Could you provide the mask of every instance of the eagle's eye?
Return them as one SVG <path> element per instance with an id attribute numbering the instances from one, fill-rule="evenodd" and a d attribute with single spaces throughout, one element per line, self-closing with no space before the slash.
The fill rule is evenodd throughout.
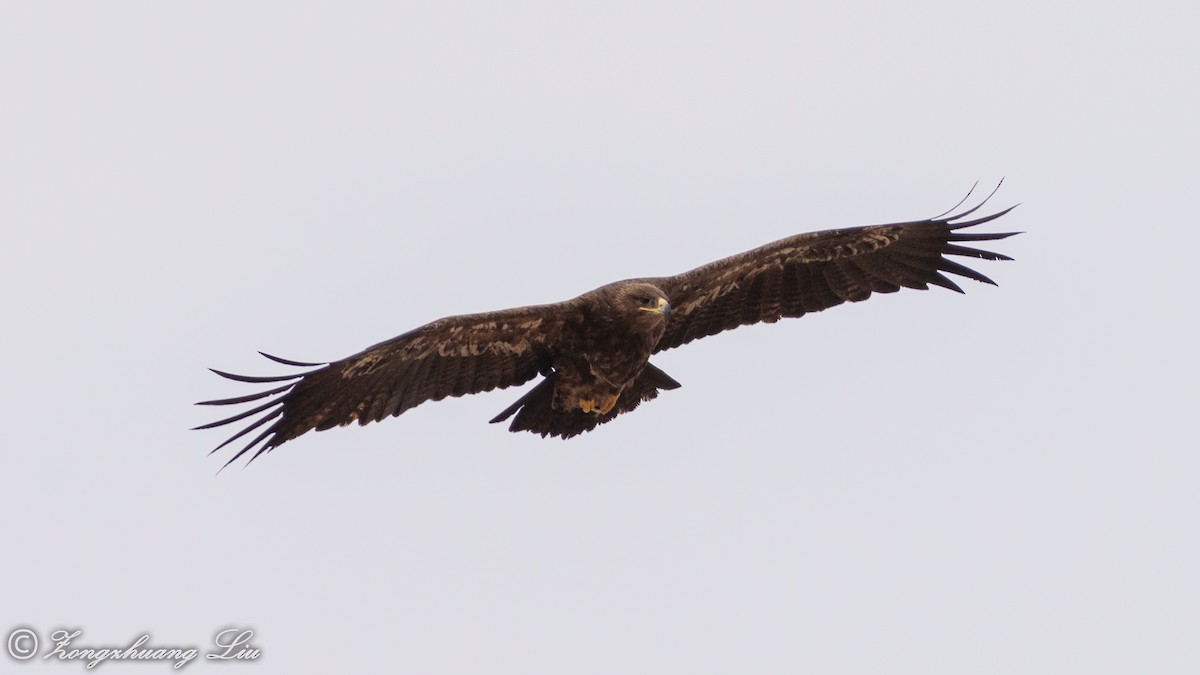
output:
<path id="1" fill-rule="evenodd" d="M 639 304 L 643 306 L 650 306 L 653 301 L 649 296 L 638 296 L 636 299 Z"/>

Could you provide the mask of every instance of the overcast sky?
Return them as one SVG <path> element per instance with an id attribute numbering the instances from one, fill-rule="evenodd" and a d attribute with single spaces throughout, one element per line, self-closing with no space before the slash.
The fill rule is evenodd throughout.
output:
<path id="1" fill-rule="evenodd" d="M 4 2 L 0 7 L 0 285 L 3 295 L 0 503 L 5 530 L 0 630 L 81 628 L 76 646 L 124 646 L 148 632 L 152 645 L 208 647 L 222 627 L 251 627 L 263 656 L 255 666 L 192 662 L 186 672 L 608 673 L 1196 673 L 1200 667 L 1200 455 L 1195 435 L 1198 330 L 1194 287 L 1200 63 L 1194 2 L 600 3 Z M 977 179 L 984 192 L 1006 177 L 989 208 L 1022 205 L 989 229 L 1027 232 L 993 246 L 1017 260 L 976 264 L 999 288 L 963 281 L 967 294 L 907 291 L 803 318 L 721 334 L 654 358 L 685 386 L 592 433 L 565 443 L 486 424 L 525 388 L 424 405 L 380 424 L 305 435 L 250 464 L 215 473 L 230 453 L 206 454 L 229 434 L 187 430 L 215 418 L 192 402 L 253 392 L 207 372 L 290 373 L 255 350 L 307 361 L 333 360 L 442 316 L 560 300 L 624 277 L 673 274 L 796 232 L 930 217 L 952 206 Z M 48 663 L 39 655 L 13 672 L 85 673 L 82 663 Z M 169 672 L 169 665 L 105 663 L 99 672 Z"/>

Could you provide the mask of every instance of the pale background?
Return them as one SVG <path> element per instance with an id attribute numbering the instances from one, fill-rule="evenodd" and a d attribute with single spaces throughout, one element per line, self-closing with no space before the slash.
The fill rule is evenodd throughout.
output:
<path id="1" fill-rule="evenodd" d="M 156 645 L 206 645 L 222 626 L 252 626 L 264 658 L 254 665 L 189 664 L 188 671 L 468 673 L 1200 673 L 1200 521 L 1195 273 L 1200 55 L 1194 2 L 1037 2 L 583 3 L 5 2 L 0 17 L 0 285 L 3 295 L 3 575 L 0 628 L 81 626 L 80 644 L 121 646 L 149 630 Z M 564 299 L 618 278 L 674 273 L 799 231 L 928 217 L 949 207 L 979 178 L 983 190 L 1008 177 L 991 206 L 1023 205 L 991 229 L 1027 232 L 995 246 L 1018 261 L 977 264 L 1000 288 L 963 281 L 968 294 L 906 292 L 800 319 L 710 338 L 654 359 L 685 386 L 586 437 L 563 443 L 485 423 L 521 394 L 512 390 L 423 406 L 382 424 L 307 435 L 250 465 L 214 475 L 229 453 L 205 454 L 229 433 L 187 431 L 215 417 L 192 402 L 253 392 L 205 370 L 283 374 L 255 349 L 301 360 L 332 360 L 441 316 Z M 1 671 L 85 673 L 81 663 L 17 664 L 3 657 Z M 169 672 L 165 664 L 106 664 L 98 672 Z"/>

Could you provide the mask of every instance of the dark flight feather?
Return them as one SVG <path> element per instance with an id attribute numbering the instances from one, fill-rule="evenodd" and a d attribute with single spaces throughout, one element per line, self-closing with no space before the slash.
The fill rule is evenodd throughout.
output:
<path id="1" fill-rule="evenodd" d="M 661 291 L 670 307 L 653 335 L 629 328 L 628 340 L 642 339 L 646 356 L 740 326 L 799 316 L 905 288 L 927 289 L 930 284 L 963 293 L 949 275 L 994 285 L 993 280 L 947 256 L 1003 262 L 1011 257 L 963 244 L 1001 240 L 1018 233 L 981 233 L 961 231 L 1001 218 L 1013 208 L 968 220 L 985 202 L 967 210 L 926 220 L 800 234 L 672 276 L 628 280 L 605 286 L 565 302 L 441 319 L 332 363 L 300 362 L 259 352 L 274 363 L 313 370 L 281 376 L 247 376 L 212 370 L 224 378 L 253 384 L 287 382 L 282 386 L 242 396 L 206 401 L 200 405 L 235 405 L 269 399 L 249 410 L 196 428 L 206 429 L 233 423 L 262 412 L 266 414 L 222 443 L 215 451 L 272 422 L 225 465 L 258 446 L 251 459 L 309 431 L 379 421 L 425 402 L 524 384 L 540 374 L 545 378 L 492 420 L 493 424 L 513 418 L 508 429 L 566 438 L 589 431 L 681 385 L 644 359 L 627 377 L 607 412 L 563 409 L 556 400 L 573 377 L 591 378 L 636 343 L 617 340 L 601 348 L 604 327 L 611 332 L 631 317 L 612 313 L 617 298 Z"/>

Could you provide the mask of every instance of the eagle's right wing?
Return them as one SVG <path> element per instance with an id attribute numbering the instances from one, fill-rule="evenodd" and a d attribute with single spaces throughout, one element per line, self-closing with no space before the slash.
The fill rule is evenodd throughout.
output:
<path id="1" fill-rule="evenodd" d="M 312 429 L 319 431 L 356 422 L 364 424 L 397 415 L 423 402 L 523 384 L 549 368 L 549 346 L 556 343 L 567 317 L 579 302 L 574 301 L 445 318 L 426 325 L 341 360 L 326 364 L 298 362 L 262 354 L 284 365 L 317 368 L 292 375 L 257 377 L 212 371 L 225 378 L 248 383 L 286 383 L 267 391 L 226 399 L 203 401 L 199 405 L 226 405 L 246 403 L 273 396 L 267 402 L 233 416 L 195 428 L 204 429 L 225 425 L 262 413 L 261 417 L 220 445 L 213 452 L 273 420 L 271 424 L 229 460 L 228 464 L 262 442 L 253 458 Z"/>

